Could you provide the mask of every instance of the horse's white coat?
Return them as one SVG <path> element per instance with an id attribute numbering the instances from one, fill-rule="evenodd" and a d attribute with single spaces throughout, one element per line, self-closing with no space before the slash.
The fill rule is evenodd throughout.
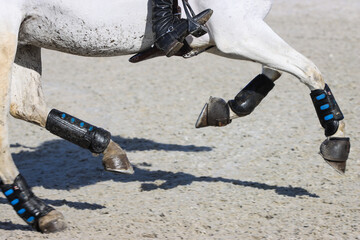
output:
<path id="1" fill-rule="evenodd" d="M 9 99 L 10 74 L 13 70 L 12 86 L 11 115 L 44 126 L 48 110 L 42 95 L 40 79 L 41 74 L 39 48 L 46 48 L 84 56 L 111 56 L 135 53 L 148 47 L 153 43 L 153 34 L 151 30 L 151 1 L 145 0 L 110 0 L 106 1 L 96 0 L 0 0 L 0 151 L 0 178 L 7 183 L 11 183 L 18 173 L 9 153 L 6 119 L 10 104 Z M 221 56 L 238 59 L 245 59 L 258 62 L 273 69 L 287 72 L 297 77 L 311 89 L 323 89 L 325 84 L 320 72 L 312 62 L 285 43 L 263 20 L 271 8 L 271 0 L 189 0 L 196 12 L 209 8 L 213 9 L 214 13 L 207 25 L 210 30 L 209 34 L 198 39 L 187 37 L 192 47 L 199 48 L 212 45 L 216 46 L 212 52 Z M 12 70 L 15 54 L 16 44 L 19 50 Z M 265 71 L 274 76 L 275 81 L 277 73 Z M 24 84 L 30 85 L 24 88 Z"/>
<path id="2" fill-rule="evenodd" d="M 39 125 L 45 127 L 48 111 L 46 106 L 41 85 L 41 55 L 40 48 L 32 46 L 25 46 L 19 45 L 17 51 L 12 71 L 12 76 L 10 114 L 14 117 L 34 123 Z"/>
<path id="3" fill-rule="evenodd" d="M 134 53 L 151 45 L 153 37 L 151 27 L 147 22 L 151 22 L 151 15 L 148 15 L 149 2 L 141 0 L 123 1 L 125 0 L 104 2 L 99 0 L 79 1 L 35 0 L 37 1 L 24 1 L 22 8 L 24 18 L 19 37 L 19 42 L 23 44 L 28 44 L 75 54 L 86 56 L 110 56 Z"/>
<path id="4" fill-rule="evenodd" d="M 11 69 L 12 63 L 14 59 L 16 48 L 16 34 L 10 33 L 10 32 L 2 34 L 0 30 L 0 176 L 2 181 L 6 183 L 11 183 L 16 176 L 18 175 L 18 171 L 11 157 L 8 140 L 8 132 L 7 117 L 9 110 L 9 102 L 10 96 L 9 96 L 11 73 Z"/>

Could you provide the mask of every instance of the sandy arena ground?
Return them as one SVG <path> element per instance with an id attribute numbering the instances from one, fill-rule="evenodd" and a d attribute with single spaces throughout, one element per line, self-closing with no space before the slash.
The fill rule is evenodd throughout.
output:
<path id="1" fill-rule="evenodd" d="M 316 63 L 324 75 L 344 113 L 352 146 L 346 176 L 340 176 L 326 164 L 318 153 L 324 136 L 309 95 L 309 90 L 294 77 L 287 74 L 277 81 L 274 89 L 252 115 L 235 121 L 227 127 L 195 129 L 194 124 L 204 104 L 210 95 L 230 99 L 262 70 L 259 64 L 225 59 L 205 53 L 193 59 L 171 58 L 159 58 L 137 64 L 127 63 L 128 56 L 112 58 L 84 58 L 43 50 L 43 82 L 45 94 L 49 105 L 111 131 L 115 141 L 124 148 L 135 167 L 135 175 L 114 175 L 103 170 L 100 157 L 94 157 L 87 151 L 58 138 L 39 127 L 11 118 L 10 139 L 14 160 L 36 194 L 63 213 L 68 223 L 68 230 L 62 233 L 45 235 L 32 231 L 15 213 L 2 195 L 0 199 L 0 239 L 235 239 L 360 239 L 360 88 L 359 84 L 360 68 L 360 0 L 291 0 L 275 0 L 273 9 L 267 19 L 271 27 L 291 45 Z"/>

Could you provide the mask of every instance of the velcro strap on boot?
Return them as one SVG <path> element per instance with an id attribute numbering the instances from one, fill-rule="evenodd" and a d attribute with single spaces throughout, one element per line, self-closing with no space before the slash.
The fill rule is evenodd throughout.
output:
<path id="1" fill-rule="evenodd" d="M 46 215 L 54 209 L 44 203 L 44 202 L 34 195 L 24 179 L 20 173 L 15 179 L 13 184 L 2 184 L 1 189 L 4 194 L 16 212 L 27 224 L 31 225 L 35 229 L 39 230 L 38 225 L 38 219 Z"/>
<path id="2" fill-rule="evenodd" d="M 331 91 L 326 83 L 324 90 L 315 90 L 310 93 L 316 112 L 322 127 L 325 129 L 325 135 L 328 136 L 335 134 L 339 126 L 339 121 L 345 118 L 344 117 Z"/>
<path id="3" fill-rule="evenodd" d="M 105 150 L 109 143 L 111 138 L 110 132 L 92 125 L 83 121 L 63 112 L 54 109 L 49 113 L 46 124 L 46 129 L 50 131 L 50 132 L 79 146 L 88 149 L 94 153 L 101 153 Z"/>

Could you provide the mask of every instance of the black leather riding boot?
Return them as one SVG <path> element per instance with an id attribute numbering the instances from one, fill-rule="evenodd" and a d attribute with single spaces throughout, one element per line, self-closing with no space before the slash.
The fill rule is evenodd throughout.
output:
<path id="1" fill-rule="evenodd" d="M 188 20 L 184 19 L 180 19 L 173 14 L 173 0 L 152 0 L 153 8 L 153 23 L 153 31 L 155 35 L 155 46 L 165 52 L 166 56 L 170 57 L 180 50 L 183 45 L 183 42 L 186 36 L 190 34 L 189 29 L 189 25 Z M 199 24 L 204 25 L 210 17 L 212 13 L 212 10 L 208 9 L 195 16 L 193 20 Z"/>

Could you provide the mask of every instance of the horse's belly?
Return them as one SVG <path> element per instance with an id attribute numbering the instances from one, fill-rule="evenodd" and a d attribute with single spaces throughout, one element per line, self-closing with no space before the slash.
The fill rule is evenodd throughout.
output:
<path id="1" fill-rule="evenodd" d="M 111 56 L 129 54 L 137 52 L 150 46 L 153 40 L 153 35 L 151 31 L 151 26 L 146 25 L 146 14 L 141 20 L 141 16 L 133 19 L 119 15 L 116 16 L 86 15 L 79 12 L 66 10 L 60 6 L 51 8 L 39 7 L 43 9 L 36 9 L 29 13 L 22 25 L 19 34 L 19 41 L 23 44 L 27 44 L 84 56 Z"/>

